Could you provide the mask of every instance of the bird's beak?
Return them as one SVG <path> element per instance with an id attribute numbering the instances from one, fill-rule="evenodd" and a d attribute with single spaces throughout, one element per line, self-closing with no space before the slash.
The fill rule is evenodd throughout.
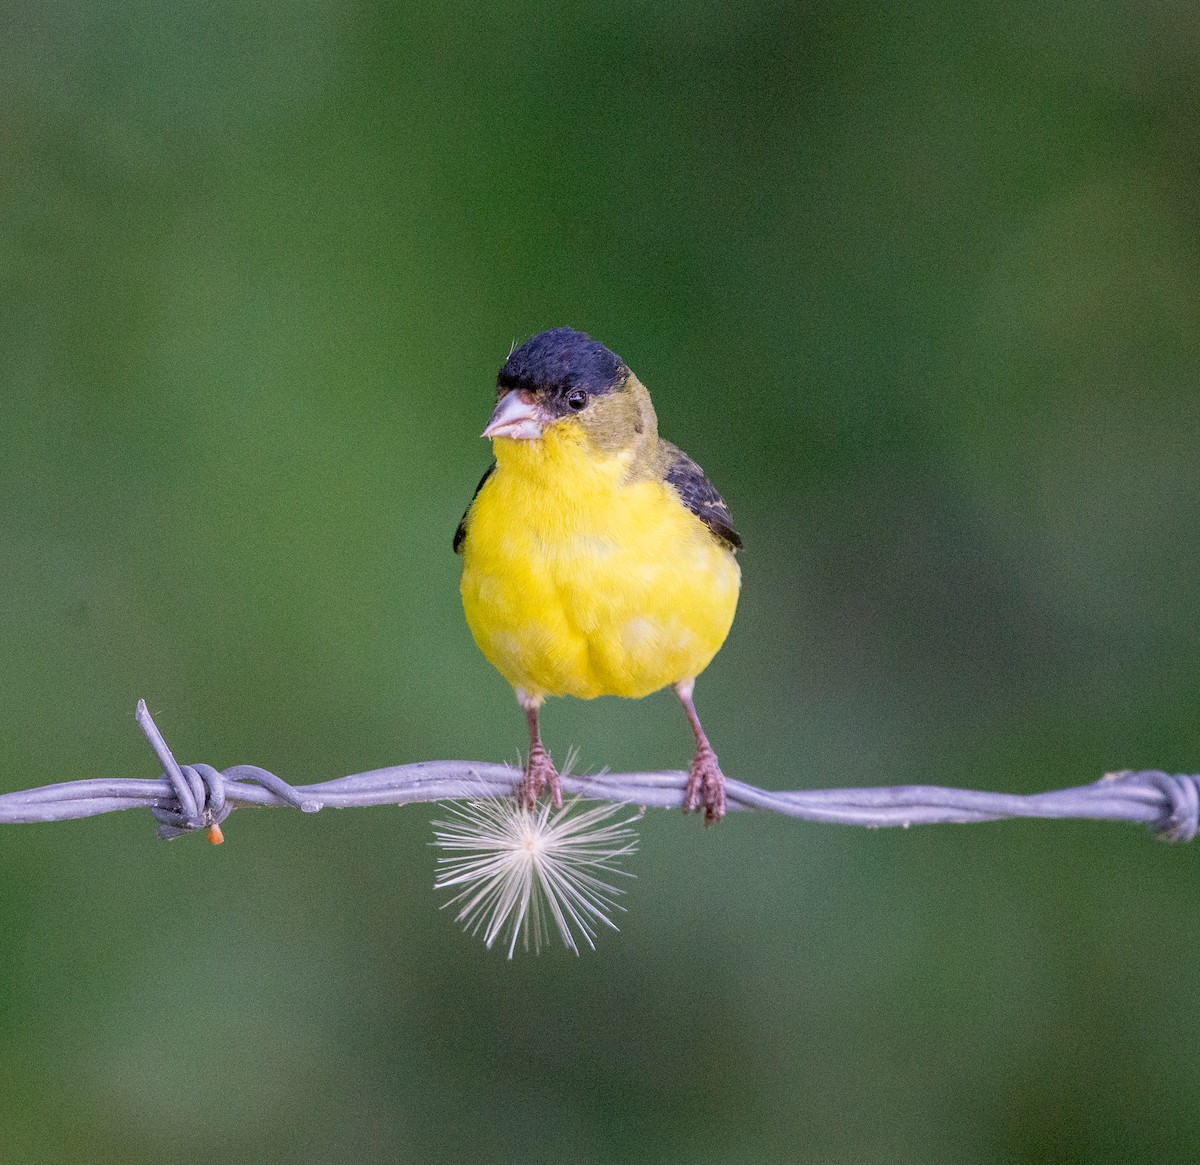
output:
<path id="1" fill-rule="evenodd" d="M 536 404 L 521 391 L 509 391 L 500 400 L 482 434 L 484 438 L 504 437 L 521 440 L 531 440 L 541 438 L 543 429 L 542 415 Z"/>

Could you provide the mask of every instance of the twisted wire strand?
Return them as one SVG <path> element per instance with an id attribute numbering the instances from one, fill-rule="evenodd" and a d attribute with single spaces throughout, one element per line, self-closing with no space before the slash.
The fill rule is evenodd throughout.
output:
<path id="1" fill-rule="evenodd" d="M 235 765 L 221 771 L 205 763 L 179 765 L 142 700 L 135 718 L 163 767 L 159 779 L 86 779 L 0 794 L 0 823 L 34 823 L 87 817 L 132 808 L 149 808 L 159 823 L 158 834 L 165 839 L 204 829 L 215 843 L 222 839 L 220 825 L 237 806 L 293 807 L 309 814 L 325 809 L 512 795 L 521 775 L 509 765 L 449 760 L 399 765 L 296 787 L 257 765 Z M 1165 841 L 1191 842 L 1200 830 L 1200 777 L 1147 770 L 1114 772 L 1088 785 L 1027 795 L 921 785 L 786 791 L 769 791 L 729 778 L 726 783 L 728 809 L 772 812 L 804 820 L 878 828 L 943 823 L 969 823 L 1014 818 L 1067 818 L 1141 823 Z M 563 777 L 563 790 L 572 795 L 660 808 L 680 808 L 688 775 L 678 770 Z"/>

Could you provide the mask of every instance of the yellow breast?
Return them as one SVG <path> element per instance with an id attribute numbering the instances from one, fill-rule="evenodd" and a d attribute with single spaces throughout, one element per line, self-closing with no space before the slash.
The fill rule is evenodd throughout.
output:
<path id="1" fill-rule="evenodd" d="M 539 441 L 495 440 L 497 466 L 472 503 L 463 550 L 462 595 L 467 622 L 482 653 L 510 683 L 534 695 L 638 697 L 700 673 L 719 650 L 733 621 L 741 575 L 734 556 L 683 504 L 672 488 L 658 479 L 628 482 L 629 458 L 620 454 L 600 454 L 570 422 L 550 427 Z"/>

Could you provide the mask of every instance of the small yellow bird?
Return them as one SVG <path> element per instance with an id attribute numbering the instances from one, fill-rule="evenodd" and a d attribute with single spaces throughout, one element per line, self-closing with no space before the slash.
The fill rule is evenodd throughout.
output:
<path id="1" fill-rule="evenodd" d="M 497 376 L 497 405 L 482 435 L 493 440 L 494 457 L 455 533 L 453 548 L 462 555 L 461 592 L 467 623 L 481 652 L 513 687 L 527 718 L 531 743 L 521 791 L 530 808 L 547 785 L 555 807 L 562 805 L 560 777 L 539 735 L 538 712 L 546 696 L 639 698 L 672 683 L 685 709 L 697 742 L 683 805 L 685 813 L 703 806 L 706 825 L 721 819 L 726 807 L 723 773 L 694 708 L 693 683 L 722 646 L 734 618 L 741 580 L 735 553 L 742 544 L 726 504 L 694 460 L 658 435 L 656 415 L 648 391 L 618 356 L 584 333 L 559 327 L 536 335 L 512 352 Z"/>

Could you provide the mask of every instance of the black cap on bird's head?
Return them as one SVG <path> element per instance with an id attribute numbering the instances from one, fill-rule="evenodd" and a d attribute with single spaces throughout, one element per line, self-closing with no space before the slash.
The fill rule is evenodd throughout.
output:
<path id="1" fill-rule="evenodd" d="M 617 388 L 629 373 L 621 359 L 606 347 L 586 334 L 566 327 L 558 327 L 535 335 L 513 351 L 498 374 L 497 383 L 498 390 L 522 389 L 554 396 L 578 387 L 594 395 Z"/>
<path id="2" fill-rule="evenodd" d="M 586 334 L 567 327 L 558 327 L 536 334 L 511 353 L 497 376 L 498 405 L 483 435 L 530 439 L 540 436 L 544 425 L 583 411 L 593 399 L 621 390 L 630 378 L 629 370 L 622 360 L 606 347 Z"/>

